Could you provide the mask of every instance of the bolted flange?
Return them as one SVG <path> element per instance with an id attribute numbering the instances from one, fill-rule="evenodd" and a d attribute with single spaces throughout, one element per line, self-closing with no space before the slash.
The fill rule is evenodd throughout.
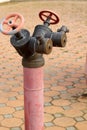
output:
<path id="1" fill-rule="evenodd" d="M 33 54 L 33 55 L 26 58 L 27 57 L 23 57 L 22 61 L 22 65 L 26 68 L 38 68 L 44 65 L 45 63 L 44 59 L 42 54 L 36 53 Z"/>

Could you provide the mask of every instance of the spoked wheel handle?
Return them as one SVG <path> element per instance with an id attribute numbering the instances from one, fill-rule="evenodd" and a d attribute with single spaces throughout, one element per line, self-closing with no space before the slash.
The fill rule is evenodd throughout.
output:
<path id="1" fill-rule="evenodd" d="M 17 13 L 13 13 L 7 16 L 2 20 L 0 22 L 0 30 L 3 34 L 7 35 L 11 35 L 15 34 L 20 31 L 24 24 L 24 18 L 21 14 Z M 5 29 L 4 30 L 4 28 L 5 28 Z"/>
<path id="2" fill-rule="evenodd" d="M 40 19 L 45 22 L 48 18 L 50 20 L 50 24 L 57 24 L 59 21 L 59 17 L 54 13 L 50 11 L 44 10 L 43 12 L 42 10 L 39 14 Z"/>

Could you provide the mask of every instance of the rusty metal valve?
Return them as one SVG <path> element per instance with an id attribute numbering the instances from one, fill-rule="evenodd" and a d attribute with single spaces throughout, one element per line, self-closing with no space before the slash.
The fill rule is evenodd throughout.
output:
<path id="1" fill-rule="evenodd" d="M 52 50 L 53 47 L 65 47 L 67 40 L 67 38 L 66 33 L 69 32 L 69 31 L 66 26 L 63 26 L 55 32 L 52 31 L 49 27 L 50 24 L 57 24 L 59 21 L 59 17 L 54 13 L 50 11 L 44 10 L 45 11 L 41 11 L 39 14 L 40 19 L 43 21 L 43 25 L 36 25 L 32 36 L 30 36 L 30 32 L 29 31 L 25 29 L 21 29 L 24 23 L 24 19 L 23 16 L 17 13 L 14 13 L 9 15 L 0 22 L 0 30 L 3 34 L 8 35 L 12 35 L 12 38 L 11 36 L 10 41 L 12 45 L 23 58 L 22 63 L 24 66 L 29 67 L 27 66 L 32 67 L 34 63 L 35 64 L 36 64 L 36 68 L 38 66 L 44 65 L 44 59 L 42 55 L 43 54 L 50 54 Z M 4 29 L 5 24 L 7 26 L 8 26 L 7 30 Z M 39 64 L 38 64 L 35 62 L 39 62 Z M 16 22 L 19 21 L 21 22 Z M 30 66 L 29 64 L 30 62 Z M 40 60 L 37 60 L 38 59 Z"/>
<path id="2" fill-rule="evenodd" d="M 2 33 L 8 35 L 12 35 L 12 38 L 11 36 L 10 41 L 12 45 L 22 57 L 22 61 L 24 77 L 24 110 L 25 116 L 24 114 L 25 120 L 25 130 L 43 130 L 44 128 L 44 108 L 43 110 L 44 102 L 43 97 L 44 89 L 44 85 L 43 81 L 44 77 L 43 70 L 43 66 L 45 63 L 43 56 L 43 54 L 50 54 L 52 50 L 52 47 L 64 47 L 66 44 L 67 39 L 66 34 L 69 31 L 66 26 L 63 26 L 55 32 L 54 32 L 49 28 L 47 27 L 51 24 L 56 24 L 60 21 L 59 20 L 58 16 L 54 13 L 50 11 L 41 11 L 39 14 L 40 17 L 43 22 L 44 20 L 44 24 L 42 25 L 37 25 L 35 28 L 32 36 L 30 36 L 30 32 L 29 31 L 25 29 L 21 29 L 24 23 L 24 19 L 23 16 L 17 13 L 16 13 L 9 15 L 4 19 L 0 22 L 0 29 Z M 4 29 L 4 25 L 7 25 L 7 30 Z M 20 23 L 16 23 L 18 19 L 18 22 L 20 19 Z"/>

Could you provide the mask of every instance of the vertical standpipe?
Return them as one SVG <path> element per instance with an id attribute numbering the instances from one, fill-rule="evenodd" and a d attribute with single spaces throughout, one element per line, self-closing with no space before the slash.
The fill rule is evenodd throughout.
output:
<path id="1" fill-rule="evenodd" d="M 23 16 L 17 13 L 12 14 L 8 15 L 5 19 L 0 22 L 0 29 L 3 34 L 8 35 L 12 35 L 11 39 L 10 40 L 11 43 L 20 55 L 23 57 L 22 64 L 24 66 L 23 71 L 24 69 L 24 102 L 25 120 L 25 130 L 43 130 L 43 113 L 44 115 L 43 106 L 44 102 L 43 101 L 43 71 L 44 59 L 42 56 L 42 54 L 50 54 L 52 50 L 52 46 L 59 46 L 57 45 L 57 44 L 59 41 L 65 44 L 60 45 L 62 44 L 58 45 L 64 47 L 66 42 L 66 38 L 64 35 L 64 38 L 62 35 L 65 33 L 58 35 L 54 34 L 54 38 L 53 36 L 49 37 L 49 34 L 46 38 L 45 36 L 47 32 L 48 33 L 53 34 L 53 32 L 47 27 L 51 24 L 55 24 L 59 22 L 59 20 L 58 16 L 54 13 L 50 11 L 41 11 L 39 15 L 43 22 L 44 21 L 44 25 L 39 25 L 36 27 L 32 38 L 30 37 L 30 33 L 26 30 L 24 29 L 20 30 L 22 27 L 24 23 L 24 19 Z M 13 30 L 9 31 L 10 30 L 3 30 L 3 27 L 4 23 Z M 17 19 L 20 19 L 20 25 L 16 26 L 16 23 Z M 60 32 L 62 31 L 66 33 L 66 30 L 64 26 L 60 31 Z M 8 19 L 13 17 L 14 18 L 12 23 L 12 21 L 9 22 L 10 19 Z M 44 20 L 43 17 L 44 15 L 46 16 L 47 20 Z M 51 17 L 54 16 L 55 18 L 55 19 Z M 44 13 L 45 13 L 47 14 L 45 15 Z M 52 20 L 52 22 L 49 21 Z M 60 36 L 59 37 L 59 38 L 56 37 Z M 61 38 L 61 35 L 63 37 Z M 56 45 L 55 44 L 56 41 L 56 44 Z M 14 34 L 16 35 L 13 35 Z M 52 38 L 54 39 L 51 39 Z"/>
<path id="2" fill-rule="evenodd" d="M 26 67 L 23 68 L 24 74 L 24 104 L 25 120 L 25 130 L 43 130 L 44 123 L 43 125 L 44 119 L 44 113 L 43 106 L 44 102 L 43 97 L 43 90 L 44 86 L 43 79 L 43 67 L 37 68 L 24 68 Z"/>
<path id="3" fill-rule="evenodd" d="M 52 49 L 52 41 L 49 39 L 41 40 L 41 45 L 36 47 L 38 48 L 37 51 L 41 53 L 37 53 L 32 50 L 34 50 L 35 50 L 34 45 L 38 43 L 36 42 L 33 43 L 34 39 L 36 38 L 32 38 L 29 40 L 29 35 L 28 31 L 24 30 L 21 30 L 21 34 L 23 34 L 24 34 L 24 38 L 23 35 L 21 39 L 17 39 L 16 36 L 14 36 L 11 38 L 11 42 L 12 44 L 20 55 L 23 57 L 22 62 L 24 74 L 24 101 L 25 125 L 25 130 L 43 130 L 44 124 L 44 112 L 43 107 L 44 109 L 43 90 L 44 86 L 43 79 L 43 73 L 44 59 L 42 53 L 48 54 L 51 53 Z M 33 55 L 29 55 L 31 51 L 32 52 L 33 52 Z M 30 48 L 29 48 L 29 44 L 30 46 Z"/>

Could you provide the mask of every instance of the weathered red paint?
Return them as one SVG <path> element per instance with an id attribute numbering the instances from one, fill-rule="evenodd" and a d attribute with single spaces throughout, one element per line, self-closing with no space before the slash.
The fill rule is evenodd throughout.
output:
<path id="1" fill-rule="evenodd" d="M 44 105 L 43 96 L 43 90 L 44 86 L 43 79 L 43 67 L 39 67 L 41 68 L 24 68 L 24 107 L 25 111 L 24 109 L 25 115 L 25 130 L 42 130 L 44 125 L 43 126 L 44 120 L 44 116 L 43 103 Z"/>

